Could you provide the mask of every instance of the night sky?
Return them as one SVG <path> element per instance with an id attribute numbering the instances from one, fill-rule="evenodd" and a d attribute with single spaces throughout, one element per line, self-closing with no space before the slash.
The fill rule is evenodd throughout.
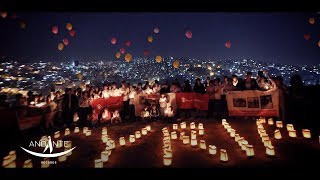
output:
<path id="1" fill-rule="evenodd" d="M 105 57 L 110 60 L 115 59 L 115 53 L 123 47 L 135 57 L 143 57 L 143 50 L 148 50 L 151 57 L 158 55 L 165 57 L 169 56 L 187 58 L 218 58 L 227 59 L 232 58 L 241 59 L 245 58 L 273 62 L 277 62 L 297 65 L 308 64 L 320 64 L 320 48 L 318 44 L 320 37 L 320 14 L 314 13 L 274 13 L 270 12 L 264 13 L 246 13 L 242 12 L 234 13 L 229 12 L 223 13 L 123 13 L 100 12 L 82 13 L 78 12 L 68 13 L 57 12 L 43 13 L 18 13 L 19 18 L 27 21 L 27 28 L 23 30 L 19 27 L 18 20 L 13 20 L 8 17 L 4 19 L 0 17 L 0 56 L 23 57 L 27 56 L 38 57 L 53 57 L 57 59 L 62 57 L 75 58 L 84 58 Z M 60 52 L 57 47 L 63 38 L 68 38 L 70 43 Z M 67 22 L 71 22 L 76 33 L 74 37 L 70 36 L 66 27 Z M 59 25 L 59 35 L 54 35 L 51 31 L 52 25 Z M 185 33 L 188 29 L 192 30 L 193 35 L 191 39 L 186 38 Z M 316 17 L 316 22 L 313 26 L 307 22 L 310 17 Z M 113 46 L 110 42 L 112 37 L 117 37 L 117 44 Z M 311 37 L 308 41 L 304 39 L 304 33 L 310 33 Z M 224 46 L 226 41 L 231 41 L 232 45 L 230 49 Z M 153 36 L 154 40 L 151 44 L 146 40 L 149 35 Z M 156 34 L 152 31 L 156 27 L 160 28 L 160 33 Z M 127 40 L 131 41 L 131 46 L 127 47 L 123 44 Z"/>

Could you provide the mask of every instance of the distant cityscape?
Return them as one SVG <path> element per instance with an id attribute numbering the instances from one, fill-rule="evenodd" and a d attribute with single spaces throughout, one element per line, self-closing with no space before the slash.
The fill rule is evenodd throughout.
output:
<path id="1" fill-rule="evenodd" d="M 200 78 L 204 81 L 209 75 L 212 79 L 218 77 L 222 79 L 225 75 L 230 77 L 233 73 L 243 79 L 247 71 L 253 72 L 253 77 L 257 77 L 257 71 L 267 69 L 272 76 L 282 76 L 286 84 L 289 85 L 290 77 L 294 74 L 300 74 L 303 80 L 305 85 L 318 85 L 320 78 L 320 64 L 310 66 L 306 65 L 301 66 L 297 66 L 286 64 L 270 63 L 249 59 L 231 59 L 227 60 L 207 59 L 186 59 L 174 57 L 167 57 L 158 62 L 153 58 L 140 58 L 132 59 L 129 63 L 122 59 L 118 59 L 99 61 L 90 61 L 87 59 L 73 59 L 66 62 L 59 62 L 41 61 L 30 63 L 23 63 L 18 60 L 8 59 L 2 58 L 0 66 L 0 83 L 1 93 L 25 93 L 30 90 L 40 93 L 48 94 L 51 88 L 62 91 L 67 87 L 83 87 L 87 84 L 97 85 L 101 87 L 105 83 L 117 82 L 119 86 L 122 79 L 135 85 L 139 82 L 144 83 L 146 80 L 152 83 L 157 79 L 161 83 L 167 80 L 170 82 L 177 78 L 182 83 L 188 78 L 193 85 L 196 78 Z M 179 66 L 174 67 L 172 63 L 176 62 Z"/>

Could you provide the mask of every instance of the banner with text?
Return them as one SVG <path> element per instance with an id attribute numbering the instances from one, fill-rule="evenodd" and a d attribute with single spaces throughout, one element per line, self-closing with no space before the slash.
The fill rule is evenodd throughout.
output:
<path id="1" fill-rule="evenodd" d="M 121 110 L 123 106 L 123 96 L 118 96 L 114 97 L 104 98 L 95 99 L 91 102 L 93 103 L 91 104 L 93 109 L 96 109 L 96 113 L 98 113 L 105 108 L 108 108 L 108 110 L 113 111 L 117 110 Z"/>

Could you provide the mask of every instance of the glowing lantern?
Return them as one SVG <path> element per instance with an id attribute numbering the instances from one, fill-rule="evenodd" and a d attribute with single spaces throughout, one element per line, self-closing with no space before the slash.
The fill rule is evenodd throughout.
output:
<path id="1" fill-rule="evenodd" d="M 102 139 L 103 143 L 107 143 L 109 140 L 108 135 L 102 135 Z"/>
<path id="2" fill-rule="evenodd" d="M 196 127 L 194 122 L 191 122 L 190 124 L 190 128 L 193 129 L 197 128 Z"/>
<path id="3" fill-rule="evenodd" d="M 80 131 L 79 127 L 75 127 L 74 132 L 74 133 L 78 133 Z"/>
<path id="4" fill-rule="evenodd" d="M 60 136 L 60 132 L 58 131 L 54 133 L 54 138 L 59 138 Z"/>
<path id="5" fill-rule="evenodd" d="M 170 149 L 166 149 L 165 153 L 167 156 L 172 158 L 172 150 Z"/>
<path id="6" fill-rule="evenodd" d="M 269 140 L 269 136 L 267 135 L 265 135 L 260 138 L 262 138 L 262 142 L 266 141 L 264 140 Z"/>
<path id="7" fill-rule="evenodd" d="M 111 38 L 111 44 L 115 45 L 117 41 L 116 38 L 112 37 L 114 38 Z"/>
<path id="8" fill-rule="evenodd" d="M 10 151 L 9 153 L 10 159 L 11 161 L 15 161 L 16 159 L 16 151 L 12 150 L 14 151 Z"/>
<path id="9" fill-rule="evenodd" d="M 62 51 L 64 48 L 64 47 L 63 43 L 59 43 L 58 46 L 58 50 Z"/>
<path id="10" fill-rule="evenodd" d="M 296 132 L 296 130 L 289 130 L 289 136 L 294 138 L 297 137 Z"/>
<path id="11" fill-rule="evenodd" d="M 242 144 L 242 140 L 244 140 L 244 138 L 242 137 L 240 137 L 237 142 L 238 142 L 238 145 L 241 146 Z"/>
<path id="12" fill-rule="evenodd" d="M 269 139 L 265 140 L 264 140 L 263 144 L 264 142 L 264 146 L 272 146 L 271 140 Z"/>
<path id="13" fill-rule="evenodd" d="M 256 119 L 256 125 L 260 124 L 260 122 L 261 124 L 260 119 Z"/>
<path id="14" fill-rule="evenodd" d="M 111 140 L 108 141 L 109 145 L 111 148 L 112 149 L 116 148 L 115 147 L 115 141 L 111 139 Z"/>
<path id="15" fill-rule="evenodd" d="M 266 118 L 265 117 L 261 117 L 260 119 L 260 123 L 266 123 Z"/>
<path id="16" fill-rule="evenodd" d="M 58 162 L 62 162 L 66 161 L 67 157 L 67 155 L 63 155 L 58 157 Z"/>
<path id="17" fill-rule="evenodd" d="M 129 137 L 129 141 L 130 143 L 134 143 L 135 141 L 135 136 L 134 135 L 130 135 Z"/>
<path id="18" fill-rule="evenodd" d="M 199 135 L 204 135 L 204 129 L 199 129 Z"/>
<path id="19" fill-rule="evenodd" d="M 287 131 L 292 130 L 294 130 L 294 126 L 292 124 L 288 124 L 286 125 Z"/>
<path id="20" fill-rule="evenodd" d="M 222 119 L 222 124 L 223 126 L 226 122 L 227 124 L 226 120 L 227 119 Z"/>
<path id="21" fill-rule="evenodd" d="M 107 162 L 109 158 L 109 152 L 107 151 L 102 151 L 101 154 L 101 158 L 102 162 Z"/>
<path id="22" fill-rule="evenodd" d="M 140 131 L 136 131 L 135 134 L 135 136 L 138 140 L 141 136 L 141 135 Z"/>
<path id="23" fill-rule="evenodd" d="M 275 151 L 273 146 L 267 146 L 266 149 L 266 154 L 270 156 L 275 156 Z"/>
<path id="24" fill-rule="evenodd" d="M 170 166 L 172 162 L 172 157 L 168 156 L 170 155 L 165 154 L 164 156 L 163 154 L 163 162 L 165 166 Z"/>
<path id="25" fill-rule="evenodd" d="M 41 168 L 49 168 L 50 166 L 49 160 L 51 159 L 48 158 L 44 158 L 43 161 L 43 163 L 41 163 Z"/>
<path id="26" fill-rule="evenodd" d="M 58 26 L 53 26 L 52 29 L 52 33 L 54 34 L 58 34 Z"/>
<path id="27" fill-rule="evenodd" d="M 0 12 L 0 14 L 2 18 L 6 18 L 8 14 L 7 12 Z"/>
<path id="28" fill-rule="evenodd" d="M 308 34 L 304 34 L 304 38 L 305 40 L 309 40 L 311 36 L 309 35 L 311 34 L 306 33 Z"/>
<path id="29" fill-rule="evenodd" d="M 248 145 L 248 141 L 244 140 L 242 140 L 241 143 L 241 149 L 245 151 L 246 149 L 246 145 Z"/>
<path id="30" fill-rule="evenodd" d="M 70 135 L 70 130 L 71 129 L 67 128 L 65 130 L 65 136 Z"/>
<path id="31" fill-rule="evenodd" d="M 107 135 L 107 130 L 102 130 L 102 135 Z"/>
<path id="32" fill-rule="evenodd" d="M 131 42 L 130 41 L 126 41 L 125 44 L 128 48 L 131 44 Z"/>
<path id="33" fill-rule="evenodd" d="M 192 31 L 191 30 L 187 30 L 185 34 L 186 37 L 190 39 L 192 38 Z"/>
<path id="34" fill-rule="evenodd" d="M 148 50 L 144 50 L 144 56 L 148 56 L 149 53 Z"/>
<path id="35" fill-rule="evenodd" d="M 238 141 L 240 137 L 240 135 L 239 134 L 235 134 L 235 141 Z"/>
<path id="36" fill-rule="evenodd" d="M 198 129 L 203 129 L 204 128 L 202 123 L 199 123 L 198 125 Z"/>
<path id="37" fill-rule="evenodd" d="M 147 131 L 151 131 L 151 126 L 149 125 L 146 126 Z"/>
<path id="38" fill-rule="evenodd" d="M 254 150 L 252 145 L 246 145 L 246 155 L 249 157 L 254 156 Z"/>
<path id="39" fill-rule="evenodd" d="M 266 130 L 262 130 L 260 133 L 260 137 L 267 136 L 268 134 L 267 135 Z"/>
<path id="40" fill-rule="evenodd" d="M 228 155 L 226 150 L 224 149 L 220 149 L 220 160 L 225 162 L 228 161 Z"/>
<path id="41" fill-rule="evenodd" d="M 175 68 L 179 68 L 180 62 L 177 60 L 176 59 L 173 63 L 173 67 Z"/>
<path id="42" fill-rule="evenodd" d="M 268 125 L 274 125 L 274 122 L 272 118 L 269 118 L 268 121 Z"/>
<path id="43" fill-rule="evenodd" d="M 128 53 L 127 54 L 126 52 L 125 57 L 126 62 L 130 62 L 132 59 L 132 55 Z"/>
<path id="44" fill-rule="evenodd" d="M 283 124 L 282 121 L 276 121 L 276 127 L 281 128 L 283 128 Z"/>
<path id="45" fill-rule="evenodd" d="M 196 146 L 197 144 L 197 139 L 196 138 L 192 138 L 191 141 L 191 146 Z"/>
<path id="46" fill-rule="evenodd" d="M 177 139 L 177 135 L 176 131 L 172 131 L 174 132 L 171 132 L 171 139 Z"/>
<path id="47" fill-rule="evenodd" d="M 160 63 L 162 61 L 162 57 L 160 56 L 156 56 L 155 61 L 156 59 L 156 62 Z"/>
<path id="48" fill-rule="evenodd" d="M 188 144 L 190 140 L 189 141 L 189 136 L 183 136 L 183 144 Z"/>
<path id="49" fill-rule="evenodd" d="M 200 145 L 199 143 L 200 149 L 206 149 L 206 145 L 205 140 L 200 140 Z"/>
<path id="50" fill-rule="evenodd" d="M 121 53 L 119 52 L 116 53 L 116 58 L 120 59 L 119 58 L 121 57 Z"/>
<path id="51" fill-rule="evenodd" d="M 125 139 L 124 137 L 120 137 L 119 140 L 119 142 L 120 146 L 124 146 L 126 144 Z"/>
<path id="52" fill-rule="evenodd" d="M 71 28 L 73 28 L 71 23 L 67 23 L 66 25 L 66 29 L 70 31 L 73 29 Z"/>
<path id="53" fill-rule="evenodd" d="M 180 125 L 181 129 L 185 129 L 186 127 L 186 122 L 181 122 Z"/>
<path id="54" fill-rule="evenodd" d="M 310 17 L 309 19 L 309 23 L 312 25 L 315 24 L 315 18 L 314 17 Z"/>
<path id="55" fill-rule="evenodd" d="M 274 135 L 275 139 L 282 139 L 282 136 L 280 130 L 276 129 L 278 130 L 275 130 Z"/>
<path id="56" fill-rule="evenodd" d="M 227 48 L 231 48 L 231 43 L 232 42 L 228 41 L 226 42 L 225 43 L 225 47 Z"/>
<path id="57" fill-rule="evenodd" d="M 86 132 L 86 136 L 90 136 L 91 134 L 91 130 L 87 130 Z"/>
<path id="58" fill-rule="evenodd" d="M 195 139 L 196 138 L 196 134 L 197 134 L 195 130 L 192 130 L 191 133 L 191 139 Z"/>
<path id="59" fill-rule="evenodd" d="M 103 161 L 101 159 L 97 159 L 93 162 L 95 163 L 95 168 L 103 168 Z"/>
<path id="60" fill-rule="evenodd" d="M 75 35 L 75 31 L 74 30 L 70 30 L 72 31 L 69 31 L 69 35 L 72 37 L 76 36 Z"/>
<path id="61" fill-rule="evenodd" d="M 154 33 L 157 33 L 155 34 L 159 33 L 160 29 L 159 31 L 159 28 L 154 28 Z"/>
<path id="62" fill-rule="evenodd" d="M 88 127 L 83 127 L 83 134 L 85 134 L 88 129 Z"/>
<path id="63" fill-rule="evenodd" d="M 69 43 L 68 39 L 64 38 L 63 41 L 63 43 L 66 47 Z"/>
<path id="64" fill-rule="evenodd" d="M 231 129 L 230 133 L 230 137 L 235 137 L 235 132 L 237 132 L 233 129 Z"/>
<path id="65" fill-rule="evenodd" d="M 180 132 L 180 140 L 183 140 L 183 136 L 185 135 L 185 132 Z"/>
<path id="66" fill-rule="evenodd" d="M 151 36 L 149 36 L 147 40 L 148 40 L 149 43 L 152 43 L 153 41 L 153 37 Z"/>
<path id="67" fill-rule="evenodd" d="M 231 126 L 228 126 L 227 128 L 227 132 L 230 133 L 231 133 L 231 128 L 232 130 Z"/>
<path id="68" fill-rule="evenodd" d="M 216 154 L 217 150 L 216 152 L 216 146 L 212 145 L 209 145 L 209 154 L 212 155 Z"/>
<path id="69" fill-rule="evenodd" d="M 147 135 L 147 129 L 146 128 L 142 128 L 141 133 L 142 131 L 142 135 Z"/>
<path id="70" fill-rule="evenodd" d="M 302 129 L 302 133 L 304 138 L 311 138 L 311 134 L 310 130 L 306 129 Z"/>
<path id="71" fill-rule="evenodd" d="M 178 124 L 173 124 L 173 129 L 176 130 L 178 129 Z"/>
<path id="72" fill-rule="evenodd" d="M 229 125 L 228 123 L 227 123 L 227 122 L 223 124 L 225 125 L 223 125 L 226 130 Z"/>
<path id="73" fill-rule="evenodd" d="M 126 52 L 124 48 L 121 48 L 120 51 L 121 54 L 125 54 L 125 52 Z"/>

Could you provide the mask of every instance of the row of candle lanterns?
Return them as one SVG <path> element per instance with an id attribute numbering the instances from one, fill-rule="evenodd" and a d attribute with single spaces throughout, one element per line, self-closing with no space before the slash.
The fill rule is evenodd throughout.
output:
<path id="1" fill-rule="evenodd" d="M 268 134 L 267 135 L 265 128 L 264 130 L 263 124 L 266 123 L 264 118 L 259 118 L 261 119 L 257 119 L 256 123 L 258 131 L 259 134 L 262 141 L 262 144 L 263 142 L 266 149 L 266 154 L 269 156 L 275 156 L 275 152 L 274 147 L 272 144 Z M 268 124 L 271 125 L 273 125 L 273 121 L 270 117 L 268 120 Z M 276 124 L 282 127 L 282 122 L 277 122 Z M 270 119 L 272 120 L 272 124 L 269 122 L 271 122 Z"/>
<path id="2" fill-rule="evenodd" d="M 171 139 L 177 139 L 177 135 L 176 131 L 174 131 L 170 133 L 167 127 L 166 127 L 162 129 L 163 135 L 163 154 L 164 152 L 163 158 L 163 162 L 164 166 L 170 166 L 172 163 L 172 156 L 173 156 L 171 143 Z"/>

